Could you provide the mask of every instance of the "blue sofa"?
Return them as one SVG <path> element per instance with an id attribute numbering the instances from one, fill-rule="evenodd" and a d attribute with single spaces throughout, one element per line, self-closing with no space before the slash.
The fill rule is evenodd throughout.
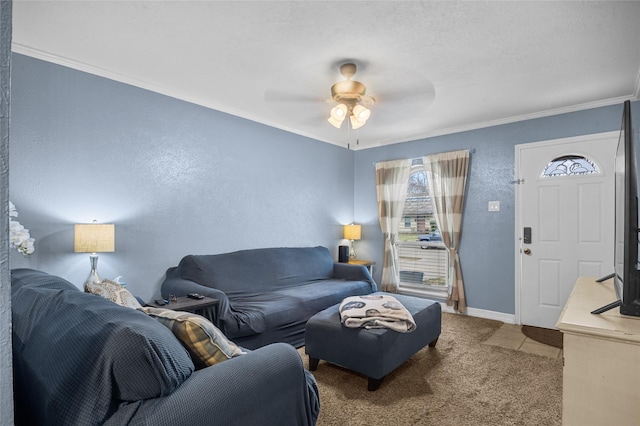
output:
<path id="1" fill-rule="evenodd" d="M 307 320 L 317 313 L 342 301 L 345 297 L 368 294 L 377 291 L 377 286 L 365 266 L 334 262 L 328 248 L 314 247 L 252 249 L 213 255 L 188 255 L 181 260 L 178 266 L 168 269 L 165 280 L 162 285 L 162 293 L 165 298 L 172 294 L 180 296 L 193 292 L 218 299 L 220 303 L 212 315 L 214 323 L 236 344 L 252 349 L 276 342 L 285 342 L 297 347 L 304 346 L 305 327 Z"/>
<path id="2" fill-rule="evenodd" d="M 314 425 L 319 412 L 319 402 L 316 384 L 312 375 L 304 370 L 300 356 L 292 346 L 285 344 L 270 345 L 196 371 L 188 353 L 168 328 L 139 310 L 121 306 L 99 296 L 85 293 L 61 278 L 28 269 L 12 270 L 12 302 L 14 390 L 16 425 L 205 425 Z"/>

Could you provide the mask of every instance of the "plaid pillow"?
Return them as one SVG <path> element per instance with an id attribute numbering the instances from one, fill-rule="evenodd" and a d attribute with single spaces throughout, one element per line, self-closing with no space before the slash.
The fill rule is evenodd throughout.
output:
<path id="1" fill-rule="evenodd" d="M 135 309 L 141 308 L 141 305 L 132 293 L 120 284 L 109 280 L 104 280 L 100 283 L 91 283 L 85 284 L 85 292 L 97 295 L 105 298 L 119 305 Z"/>
<path id="2" fill-rule="evenodd" d="M 221 331 L 205 318 L 199 315 L 187 312 L 181 312 L 168 309 L 149 307 L 143 307 L 142 310 L 170 329 L 176 337 L 180 341 L 190 354 L 196 369 L 204 368 L 221 362 L 244 353 L 237 345 L 227 339 Z"/>

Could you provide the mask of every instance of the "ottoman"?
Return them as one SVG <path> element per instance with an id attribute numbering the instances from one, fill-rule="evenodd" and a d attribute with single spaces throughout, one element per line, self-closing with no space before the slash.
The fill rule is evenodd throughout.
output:
<path id="1" fill-rule="evenodd" d="M 339 303 L 314 315 L 306 324 L 305 339 L 305 352 L 309 357 L 309 367 L 313 372 L 317 367 L 320 359 L 362 374 L 368 378 L 368 391 L 375 391 L 381 384 L 385 376 L 396 368 L 425 346 L 434 347 L 441 332 L 441 307 L 439 302 L 406 295 L 391 294 L 413 315 L 417 328 L 411 333 L 401 333 L 385 328 L 372 329 L 358 328 L 349 328 L 342 325 L 339 312 Z M 372 294 L 387 294 L 380 292 Z"/>

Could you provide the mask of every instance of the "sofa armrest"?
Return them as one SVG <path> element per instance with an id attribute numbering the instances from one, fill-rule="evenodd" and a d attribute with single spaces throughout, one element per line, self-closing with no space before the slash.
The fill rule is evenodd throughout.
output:
<path id="1" fill-rule="evenodd" d="M 190 280 L 181 278 L 176 272 L 176 268 L 174 267 L 167 270 L 165 281 L 162 283 L 161 290 L 162 296 L 167 299 L 170 294 L 178 296 L 185 296 L 190 293 L 197 293 L 207 297 L 218 299 L 218 304 L 214 309 L 214 324 L 219 328 L 224 331 L 222 326 L 221 321 L 227 314 L 230 308 L 229 300 L 226 294 L 220 290 L 202 285 Z"/>
<path id="2" fill-rule="evenodd" d="M 196 292 L 205 296 L 215 298 L 219 300 L 228 299 L 225 293 L 217 289 L 199 284 L 193 281 L 181 278 L 177 272 L 175 266 L 167 270 L 165 279 L 161 286 L 161 292 L 163 297 L 167 297 L 169 294 L 173 294 L 177 296 L 185 296 L 190 293 Z"/>
<path id="3" fill-rule="evenodd" d="M 372 292 L 377 292 L 377 286 L 374 280 L 366 267 L 362 265 L 352 265 L 352 264 L 336 262 L 334 265 L 334 278 L 344 279 L 352 281 L 364 281 L 369 282 L 372 288 Z"/>
<path id="4" fill-rule="evenodd" d="M 241 425 L 315 425 L 319 411 L 319 401 L 315 380 L 311 374 L 305 371 L 300 356 L 292 346 L 284 343 L 276 343 L 195 372 L 175 391 L 166 397 L 133 403 L 123 407 L 109 420 L 111 424 L 137 424 L 160 425 L 192 424 Z"/>

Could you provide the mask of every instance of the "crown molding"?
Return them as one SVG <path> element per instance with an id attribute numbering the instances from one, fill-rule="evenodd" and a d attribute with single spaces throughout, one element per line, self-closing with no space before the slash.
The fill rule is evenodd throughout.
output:
<path id="1" fill-rule="evenodd" d="M 448 135 L 535 119 L 575 112 L 618 104 L 628 100 L 640 100 L 640 69 L 637 75 L 634 92 L 626 96 L 612 98 L 565 107 L 558 108 L 483 122 L 428 131 L 399 140 L 383 141 L 373 144 L 367 144 L 365 140 L 359 144 L 320 139 L 295 129 L 259 119 L 238 111 L 212 104 L 201 99 L 197 99 L 177 92 L 173 92 L 144 80 L 103 68 L 94 66 L 88 64 L 30 47 L 13 41 L 12 46 L 13 52 L 106 78 L 181 100 L 199 105 L 276 128 L 305 137 L 356 151 L 421 140 L 439 136 Z"/>

